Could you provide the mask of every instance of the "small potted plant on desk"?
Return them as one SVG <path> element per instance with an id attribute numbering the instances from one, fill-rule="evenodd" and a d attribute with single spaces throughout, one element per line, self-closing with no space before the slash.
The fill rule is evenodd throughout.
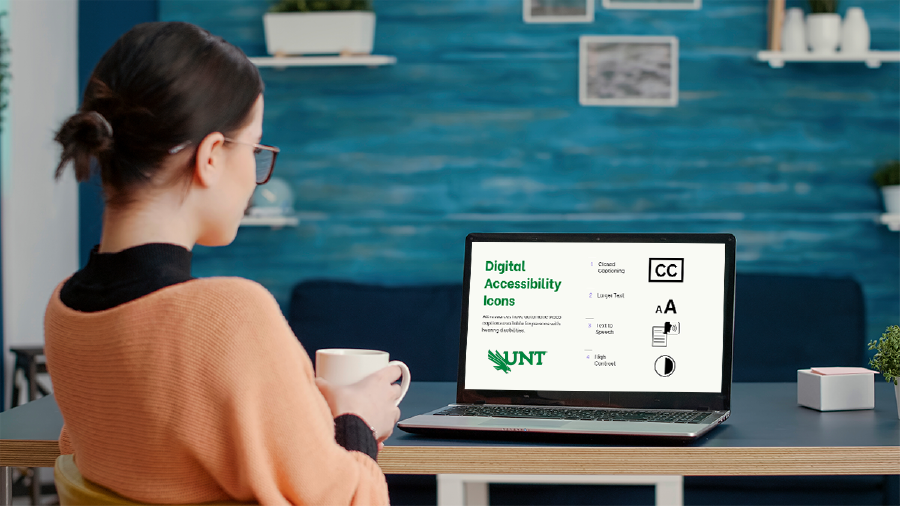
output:
<path id="1" fill-rule="evenodd" d="M 884 164 L 873 174 L 873 178 L 876 184 L 880 187 L 882 194 L 886 213 L 893 215 L 900 215 L 900 161 L 894 160 Z"/>
<path id="2" fill-rule="evenodd" d="M 277 57 L 292 55 L 314 55 L 337 54 L 344 56 L 359 54 L 371 55 L 374 39 L 375 15 L 372 11 L 370 0 L 278 0 L 264 16 L 264 24 L 267 52 Z"/>
<path id="3" fill-rule="evenodd" d="M 878 341 L 872 340 L 868 345 L 869 350 L 876 350 L 877 352 L 870 361 L 870 366 L 877 370 L 884 376 L 886 381 L 893 382 L 894 386 L 898 409 L 898 418 L 900 418 L 900 384 L 897 383 L 900 378 L 900 326 L 893 325 L 888 327 L 881 337 Z"/>

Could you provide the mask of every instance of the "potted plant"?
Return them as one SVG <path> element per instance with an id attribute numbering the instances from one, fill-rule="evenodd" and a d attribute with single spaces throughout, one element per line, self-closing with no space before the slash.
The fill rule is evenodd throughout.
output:
<path id="1" fill-rule="evenodd" d="M 894 160 L 884 164 L 873 174 L 873 178 L 876 183 L 881 189 L 886 213 L 891 214 L 900 215 L 900 161 Z"/>
<path id="2" fill-rule="evenodd" d="M 900 326 L 892 325 L 887 328 L 878 341 L 872 340 L 868 345 L 869 350 L 876 350 L 876 353 L 869 363 L 872 367 L 882 373 L 886 381 L 893 382 L 894 386 L 896 399 L 898 404 L 898 418 L 900 418 L 900 384 L 898 384 L 898 377 L 900 377 Z"/>
<path id="3" fill-rule="evenodd" d="M 267 52 L 273 56 L 335 54 L 347 55 L 371 53 L 374 39 L 375 15 L 372 11 L 370 0 L 279 0 L 264 16 L 264 23 Z"/>
<path id="4" fill-rule="evenodd" d="M 810 13 L 807 18 L 807 34 L 808 42 L 812 52 L 828 54 L 835 52 L 840 42 L 841 28 L 841 16 L 837 14 L 838 0 L 809 0 L 810 8 Z"/>

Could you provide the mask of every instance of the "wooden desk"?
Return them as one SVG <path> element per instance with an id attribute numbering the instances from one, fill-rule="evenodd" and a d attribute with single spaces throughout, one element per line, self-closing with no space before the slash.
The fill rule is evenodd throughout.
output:
<path id="1" fill-rule="evenodd" d="M 876 408 L 872 410 L 822 413 L 796 405 L 796 383 L 747 383 L 734 385 L 731 418 L 718 428 L 696 441 L 686 445 L 603 442 L 586 444 L 499 440 L 451 440 L 417 436 L 396 430 L 379 456 L 379 465 L 387 474 L 550 474 L 700 475 L 900 475 L 900 425 L 892 385 L 880 381 L 875 387 Z M 0 414 L 0 467 L 52 467 L 59 452 L 57 439 L 63 422 L 52 395 Z M 414 382 L 401 406 L 404 418 L 440 407 L 455 400 L 455 383 Z"/>
<path id="2" fill-rule="evenodd" d="M 431 474 L 515 473 L 520 474 L 584 474 L 737 475 L 900 475 L 900 425 L 892 385 L 879 381 L 875 386 L 876 406 L 874 410 L 823 412 L 797 406 L 796 383 L 738 383 L 733 386 L 732 417 L 706 435 L 687 445 L 646 444 L 642 442 L 587 444 L 524 442 L 489 440 L 451 440 L 416 436 L 397 430 L 387 442 L 384 451 L 379 454 L 379 464 L 386 473 Z M 455 383 L 414 383 L 401 406 L 404 418 L 440 407 L 455 400 Z"/>

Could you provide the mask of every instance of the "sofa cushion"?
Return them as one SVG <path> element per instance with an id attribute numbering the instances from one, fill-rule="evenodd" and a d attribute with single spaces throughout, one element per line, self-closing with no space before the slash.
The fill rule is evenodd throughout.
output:
<path id="1" fill-rule="evenodd" d="M 854 279 L 738 273 L 736 279 L 734 352 L 733 382 L 797 382 L 797 369 L 830 366 L 865 366 L 865 310 L 862 290 Z"/>
<path id="2" fill-rule="evenodd" d="M 414 381 L 457 381 L 462 287 L 456 284 L 395 287 L 326 280 L 312 280 L 299 283 L 293 289 L 288 320 L 293 330 L 312 358 L 319 348 L 366 348 L 390 351 L 391 359 L 403 360 L 409 367 Z"/>

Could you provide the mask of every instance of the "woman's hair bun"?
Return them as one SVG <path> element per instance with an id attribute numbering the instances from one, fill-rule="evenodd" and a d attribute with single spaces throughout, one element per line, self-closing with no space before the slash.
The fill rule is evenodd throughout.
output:
<path id="1" fill-rule="evenodd" d="M 99 60 L 86 86 L 79 112 L 66 120 L 55 135 L 62 148 L 62 155 L 56 173 L 58 178 L 65 166 L 72 162 L 78 181 L 84 181 L 99 173 L 107 206 L 124 207 L 134 200 L 144 185 L 189 181 L 195 167 L 191 163 L 181 159 L 177 169 L 167 164 L 172 148 L 187 143 L 198 143 L 213 131 L 232 136 L 252 121 L 251 113 L 263 90 L 263 84 L 257 68 L 239 48 L 195 25 L 182 22 L 150 22 L 136 25 L 118 39 Z M 157 180 L 153 176 L 161 172 L 176 173 Z"/>
<path id="2" fill-rule="evenodd" d="M 114 145 L 113 130 L 109 122 L 97 111 L 82 111 L 68 118 L 57 133 L 55 139 L 63 148 L 60 163 L 56 171 L 56 178 L 59 178 L 68 162 L 73 162 L 77 181 L 87 181 L 91 177 L 91 158 L 100 158 L 103 154 L 112 150 Z"/>

